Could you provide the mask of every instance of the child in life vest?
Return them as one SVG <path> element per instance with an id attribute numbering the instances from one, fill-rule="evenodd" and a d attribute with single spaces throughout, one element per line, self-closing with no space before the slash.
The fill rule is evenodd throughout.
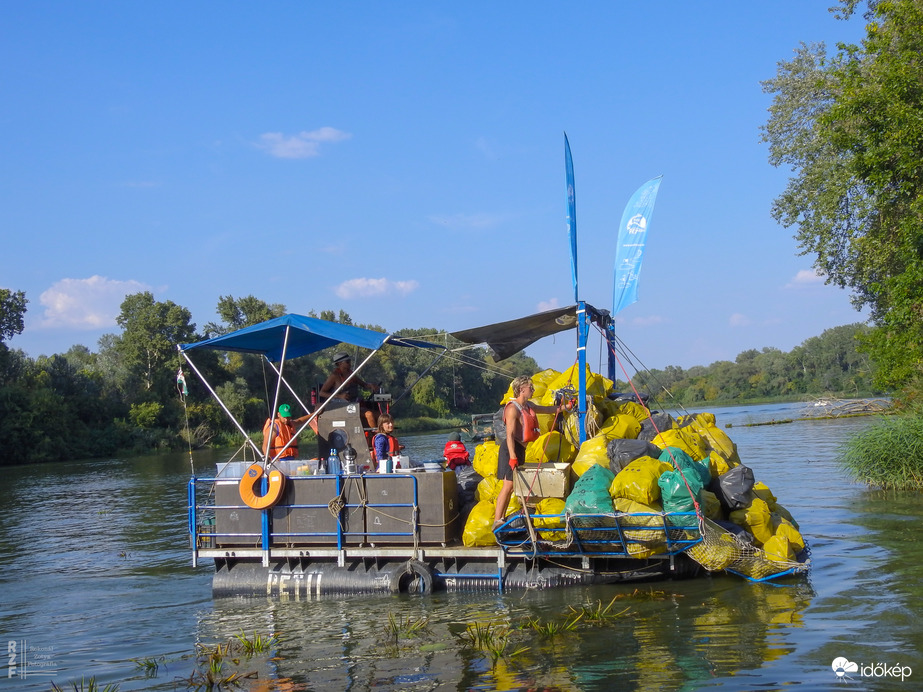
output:
<path id="1" fill-rule="evenodd" d="M 378 420 L 378 431 L 373 439 L 373 450 L 376 460 L 386 460 L 395 455 L 399 455 L 404 446 L 400 445 L 396 437 L 392 434 L 394 429 L 394 422 L 391 414 L 381 414 Z"/>
<path id="2" fill-rule="evenodd" d="M 447 468 L 454 471 L 457 467 L 468 466 L 471 464 L 469 452 L 461 440 L 460 434 L 456 432 L 451 434 L 444 448 L 444 456 Z"/>

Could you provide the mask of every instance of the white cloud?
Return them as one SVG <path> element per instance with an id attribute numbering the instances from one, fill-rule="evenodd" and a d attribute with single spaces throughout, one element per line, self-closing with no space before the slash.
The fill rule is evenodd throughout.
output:
<path id="1" fill-rule="evenodd" d="M 800 270 L 784 287 L 788 289 L 809 286 L 823 285 L 826 277 L 822 274 L 818 274 L 814 269 L 809 270 Z"/>
<path id="2" fill-rule="evenodd" d="M 63 327 L 90 330 L 116 326 L 116 318 L 120 312 L 120 306 L 126 295 L 151 290 L 149 286 L 133 280 L 125 281 L 112 280 L 96 275 L 86 279 L 74 279 L 66 278 L 58 281 L 40 295 L 39 301 L 45 308 L 42 319 L 39 326 L 45 328 Z"/>
<path id="3" fill-rule="evenodd" d="M 486 229 L 496 227 L 502 223 L 507 217 L 503 215 L 485 213 L 465 214 L 460 213 L 452 215 L 432 215 L 427 218 L 433 223 L 455 229 Z"/>
<path id="4" fill-rule="evenodd" d="M 319 155 L 319 147 L 321 143 L 330 143 L 342 141 L 351 138 L 352 134 L 329 127 L 323 127 L 313 131 L 303 131 L 295 135 L 285 135 L 279 132 L 271 132 L 260 135 L 260 140 L 257 146 L 273 156 L 279 158 L 301 159 L 314 157 Z"/>
<path id="5" fill-rule="evenodd" d="M 416 290 L 420 286 L 416 280 L 402 281 L 394 281 L 383 278 L 367 278 L 363 277 L 347 280 L 336 287 L 335 292 L 338 297 L 345 299 L 393 295 L 406 295 Z"/>
<path id="6" fill-rule="evenodd" d="M 539 302 L 537 306 L 537 311 L 542 312 L 552 310 L 560 306 L 557 298 L 552 298 L 551 300 Z"/>
<path id="7" fill-rule="evenodd" d="M 729 325 L 735 327 L 743 327 L 751 325 L 751 321 L 750 318 L 743 314 L 739 313 L 735 313 L 730 316 L 729 321 Z"/>
<path id="8" fill-rule="evenodd" d="M 632 318 L 630 322 L 632 325 L 642 327 L 652 326 L 661 324 L 665 322 L 664 318 L 659 315 L 651 315 L 649 316 Z"/>

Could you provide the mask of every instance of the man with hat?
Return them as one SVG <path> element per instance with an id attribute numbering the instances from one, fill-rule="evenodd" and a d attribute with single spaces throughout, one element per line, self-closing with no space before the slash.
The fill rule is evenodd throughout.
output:
<path id="1" fill-rule="evenodd" d="M 275 458 L 281 450 L 280 459 L 298 459 L 298 440 L 294 438 L 298 425 L 309 419 L 309 414 L 292 420 L 290 404 L 283 404 L 279 406 L 278 413 L 275 419 L 269 418 L 263 426 L 263 453 L 268 454 L 270 459 Z"/>
<path id="2" fill-rule="evenodd" d="M 334 392 L 345 383 L 348 383 L 333 398 L 340 399 L 346 402 L 359 402 L 359 390 L 360 386 L 373 392 L 378 389 L 378 385 L 374 385 L 366 382 L 352 372 L 351 359 L 348 353 L 340 351 L 335 353 L 333 359 L 334 369 L 322 386 L 319 392 L 321 400 L 325 401 L 331 398 Z M 361 402 L 362 413 L 369 428 L 377 428 L 377 416 L 375 411 L 364 402 Z"/>

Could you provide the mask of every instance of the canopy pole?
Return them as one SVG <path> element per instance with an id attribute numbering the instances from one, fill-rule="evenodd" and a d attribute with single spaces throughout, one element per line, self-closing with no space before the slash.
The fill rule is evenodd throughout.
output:
<path id="1" fill-rule="evenodd" d="M 278 370 L 272 367 L 278 374 L 274 401 L 270 414 L 271 426 L 274 427 L 274 423 L 278 410 L 281 387 L 284 380 L 282 373 L 285 362 L 291 326 L 286 324 L 281 358 Z M 265 451 L 261 454 L 265 468 L 270 463 L 269 454 L 270 445 L 264 440 Z M 271 461 L 275 461 L 278 457 L 289 445 L 295 439 L 293 438 Z M 269 433 L 272 434 L 272 428 Z"/>
<path id="2" fill-rule="evenodd" d="M 587 390 L 586 371 L 586 351 L 589 328 L 586 305 L 585 301 L 579 301 L 577 305 L 577 315 L 578 321 L 577 325 L 578 341 L 578 366 L 579 370 L 578 379 L 578 420 L 579 440 L 581 444 L 586 441 Z"/>
<path id="3" fill-rule="evenodd" d="M 213 397 L 219 404 L 229 418 L 243 435 L 246 440 L 255 452 L 256 456 L 261 457 L 263 454 L 262 450 L 253 442 L 249 435 L 217 394 L 189 357 L 185 351 L 179 350 L 182 356 L 206 387 Z"/>

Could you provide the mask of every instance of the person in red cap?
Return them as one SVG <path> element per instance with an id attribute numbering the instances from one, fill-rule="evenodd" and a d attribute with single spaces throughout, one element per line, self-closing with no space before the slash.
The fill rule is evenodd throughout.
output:
<path id="1" fill-rule="evenodd" d="M 461 437 L 458 432 L 454 432 L 449 437 L 444 449 L 444 457 L 446 461 L 446 467 L 453 471 L 460 467 L 471 465 L 470 455 L 466 447 L 461 441 Z"/>

